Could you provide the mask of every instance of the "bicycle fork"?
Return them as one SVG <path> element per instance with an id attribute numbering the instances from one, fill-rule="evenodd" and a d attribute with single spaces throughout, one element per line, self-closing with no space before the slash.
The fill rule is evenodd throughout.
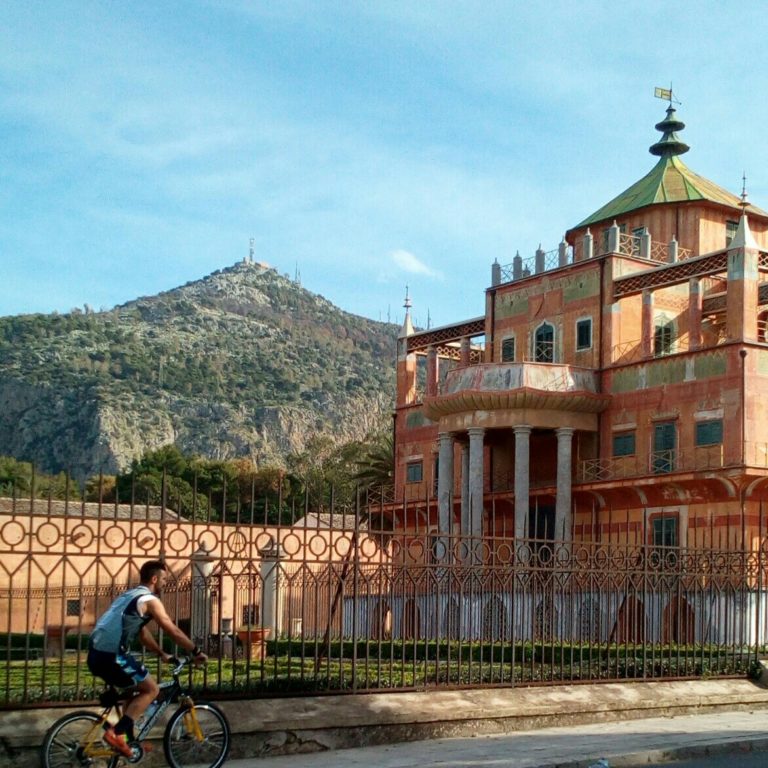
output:
<path id="1" fill-rule="evenodd" d="M 183 717 L 184 725 L 187 730 L 198 742 L 202 742 L 204 738 L 197 716 L 193 701 L 191 697 L 186 695 L 179 698 L 179 704 L 187 709 Z"/>

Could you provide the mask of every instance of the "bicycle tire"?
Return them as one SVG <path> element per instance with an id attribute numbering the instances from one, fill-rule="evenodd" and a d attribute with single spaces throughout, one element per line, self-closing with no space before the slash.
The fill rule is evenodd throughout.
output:
<path id="1" fill-rule="evenodd" d="M 215 704 L 204 702 L 197 702 L 193 706 L 203 738 L 201 742 L 190 730 L 184 716 L 190 711 L 185 707 L 178 709 L 171 717 L 166 727 L 163 738 L 163 746 L 166 759 L 171 768 L 189 768 L 195 766 L 210 768 L 219 768 L 228 757 L 231 741 L 231 730 L 225 715 Z"/>
<path id="2" fill-rule="evenodd" d="M 100 717 L 91 711 L 75 711 L 61 717 L 48 729 L 41 748 L 41 765 L 45 768 L 117 768 L 120 758 L 117 754 L 106 757 L 90 757 L 85 755 L 82 750 L 82 743 L 95 724 L 99 723 Z"/>

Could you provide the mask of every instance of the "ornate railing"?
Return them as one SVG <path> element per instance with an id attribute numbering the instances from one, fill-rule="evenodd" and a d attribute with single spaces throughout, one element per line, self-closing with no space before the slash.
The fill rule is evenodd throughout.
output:
<path id="1" fill-rule="evenodd" d="M 708 446 L 700 446 L 686 452 L 675 449 L 652 451 L 649 454 L 582 460 L 577 474 L 578 482 L 587 483 L 609 481 L 655 474 L 660 474 L 718 469 L 726 466 L 722 444 Z M 755 466 L 768 466 L 768 443 L 762 455 L 762 462 L 747 462 Z M 753 455 L 758 456 L 757 445 Z"/>

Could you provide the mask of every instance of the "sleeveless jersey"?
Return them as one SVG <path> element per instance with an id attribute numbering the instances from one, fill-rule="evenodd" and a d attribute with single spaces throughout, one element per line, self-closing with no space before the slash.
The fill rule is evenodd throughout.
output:
<path id="1" fill-rule="evenodd" d="M 146 586 L 141 585 L 129 590 L 117 598 L 103 615 L 99 618 L 91 635 L 89 644 L 92 649 L 104 652 L 117 654 L 126 652 L 139 633 L 142 627 L 151 620 L 151 616 L 147 615 L 142 616 L 137 608 L 141 597 L 149 596 L 153 599 L 157 599 L 153 592 Z"/>

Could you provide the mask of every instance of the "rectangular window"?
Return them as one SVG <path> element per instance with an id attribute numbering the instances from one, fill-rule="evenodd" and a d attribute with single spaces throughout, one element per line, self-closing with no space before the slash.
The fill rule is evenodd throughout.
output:
<path id="1" fill-rule="evenodd" d="M 671 472 L 675 470 L 676 464 L 676 422 L 662 422 L 654 425 L 654 439 L 652 457 L 652 468 L 654 473 L 658 474 Z"/>
<path id="2" fill-rule="evenodd" d="M 678 546 L 678 521 L 677 517 L 658 517 L 653 520 L 653 545 L 659 547 L 674 547 Z"/>
<path id="3" fill-rule="evenodd" d="M 738 221 L 728 220 L 725 225 L 726 237 L 726 247 L 730 244 L 734 237 L 738 228 Z"/>
<path id="4" fill-rule="evenodd" d="M 721 444 L 723 441 L 723 423 L 721 419 L 716 420 L 696 422 L 695 441 L 696 446 L 707 446 Z"/>
<path id="5" fill-rule="evenodd" d="M 634 455 L 636 451 L 635 442 L 635 432 L 633 431 L 614 434 L 613 439 L 613 456 L 616 457 Z"/>
<path id="6" fill-rule="evenodd" d="M 589 349 L 592 345 L 592 320 L 590 318 L 577 321 L 576 326 L 576 349 L 579 350 Z"/>
<path id="7" fill-rule="evenodd" d="M 666 322 L 658 322 L 655 327 L 654 332 L 654 356 L 661 356 L 669 354 L 673 351 L 673 327 L 672 323 Z"/>
<path id="8" fill-rule="evenodd" d="M 423 462 L 420 460 L 418 461 L 409 462 L 406 466 L 406 483 L 413 483 L 422 482 L 423 476 Z"/>
<path id="9" fill-rule="evenodd" d="M 502 340 L 501 347 L 501 362 L 514 362 L 515 358 L 515 337 L 510 337 Z"/>
<path id="10" fill-rule="evenodd" d="M 73 617 L 79 617 L 81 614 L 81 599 L 67 599 L 66 604 L 66 616 Z"/>
<path id="11" fill-rule="evenodd" d="M 643 227 L 637 227 L 632 229 L 632 256 L 640 256 L 640 250 L 641 237 L 646 234 L 646 229 L 643 225 Z"/>

